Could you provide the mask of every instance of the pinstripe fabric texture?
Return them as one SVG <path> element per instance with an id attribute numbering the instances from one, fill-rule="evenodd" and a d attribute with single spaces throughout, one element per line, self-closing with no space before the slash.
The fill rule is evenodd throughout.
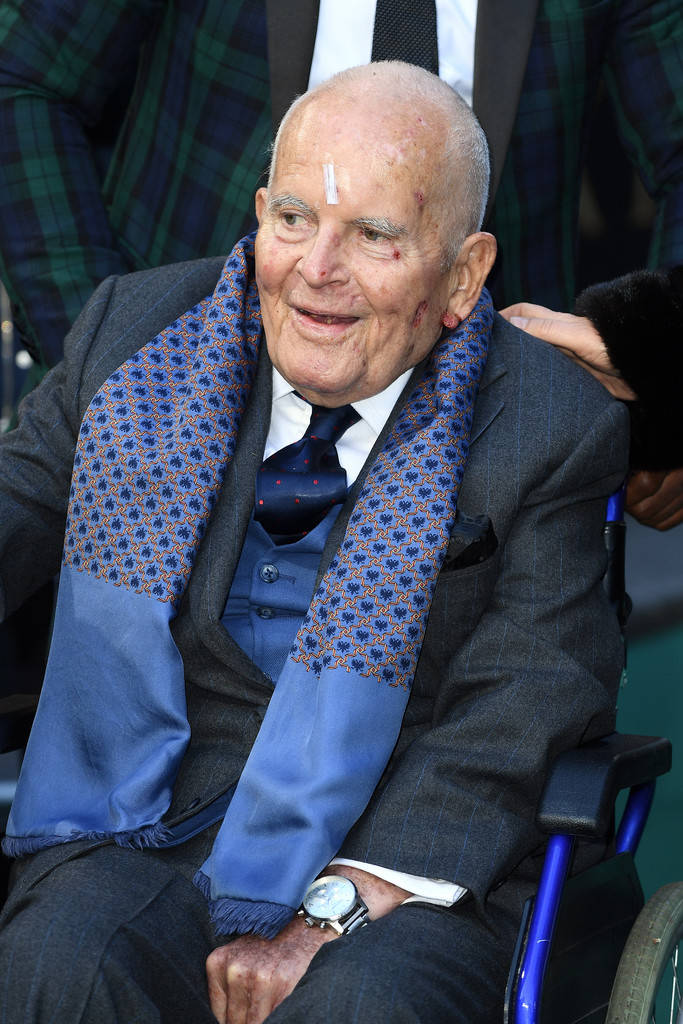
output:
<path id="1" fill-rule="evenodd" d="M 216 1021 L 209 1006 L 204 967 L 205 958 L 214 946 L 214 936 L 203 899 L 191 882 L 157 859 L 104 846 L 61 863 L 53 873 L 49 857 L 34 860 L 28 874 L 41 864 L 45 875 L 32 886 L 25 876 L 14 890 L 26 912 L 17 916 L 7 905 L 0 937 L 0 956 L 4 968 L 0 996 L 0 1020 L 17 1024 L 85 1024 L 96 1021 L 100 1024 L 157 1024 L 161 1021 L 177 1021 L 186 1024 L 211 1024 Z"/>
<path id="2" fill-rule="evenodd" d="M 548 762 L 573 732 L 573 744 L 587 734 L 609 730 L 615 666 L 620 660 L 618 644 L 600 608 L 602 597 L 595 589 L 603 559 L 597 547 L 598 521 L 590 525 L 582 495 L 590 502 L 606 481 L 598 467 L 613 458 L 620 443 L 620 411 L 611 406 L 595 419 L 592 386 L 579 375 L 569 385 L 562 367 L 525 340 L 508 338 L 505 344 L 506 375 L 498 383 L 507 400 L 493 422 L 473 443 L 458 506 L 467 514 L 486 512 L 492 520 L 502 549 L 480 566 L 443 574 L 430 619 L 430 659 L 416 681 L 417 695 L 433 697 L 430 725 L 412 731 L 410 746 L 400 747 L 383 787 L 347 839 L 341 855 L 374 863 L 378 855 L 404 870 L 433 877 L 457 878 L 480 899 L 535 845 L 533 812 Z M 572 456 L 556 461 L 562 428 L 571 434 Z M 434 693 L 434 675 L 442 681 Z"/>
<path id="3" fill-rule="evenodd" d="M 103 847 L 53 867 L 52 850 L 33 858 L 12 893 L 4 913 L 5 927 L 0 930 L 0 957 L 4 968 L 0 994 L 0 1020 L 13 1024 L 160 1024 L 215 1024 L 207 1000 L 204 961 L 214 941 L 202 897 L 189 881 L 173 872 L 173 858 L 161 851 L 128 851 Z M 529 871 L 492 894 L 484 921 L 471 901 L 458 905 L 458 911 L 412 904 L 372 923 L 354 935 L 353 941 L 328 943 L 315 958 L 303 981 L 267 1020 L 281 1024 L 343 1022 L 347 1024 L 395 1024 L 400 1020 L 465 1024 L 487 1024 L 501 1020 L 506 977 L 524 900 L 531 890 Z"/>
<path id="4" fill-rule="evenodd" d="M 253 223 L 253 193 L 266 160 L 270 115 L 264 0 L 180 0 L 173 4 L 157 0 L 10 0 L 0 6 L 0 271 L 12 295 L 19 326 L 34 351 L 41 350 L 51 364 L 58 358 L 66 331 L 99 281 L 109 274 L 228 251 Z M 650 262 L 661 266 L 683 262 L 683 91 L 682 84 L 683 22 L 679 0 L 541 0 L 517 117 L 490 226 L 499 239 L 501 255 L 491 288 L 497 307 L 524 298 L 568 310 L 574 299 L 574 258 L 582 150 L 599 79 L 603 73 L 617 109 L 622 136 L 659 208 Z M 138 50 L 143 54 L 132 100 L 103 184 L 89 152 L 89 132 L 97 122 L 118 122 L 116 102 L 120 85 L 132 80 Z M 302 31 L 294 17 L 291 33 Z"/>

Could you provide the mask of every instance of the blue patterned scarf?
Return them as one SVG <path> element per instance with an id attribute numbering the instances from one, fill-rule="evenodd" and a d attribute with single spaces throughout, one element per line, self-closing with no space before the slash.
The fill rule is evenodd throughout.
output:
<path id="1" fill-rule="evenodd" d="M 110 838 L 122 846 L 162 846 L 169 836 L 161 823 L 189 737 L 182 661 L 168 628 L 182 596 L 226 467 L 235 451 L 241 419 L 255 375 L 261 338 L 261 319 L 253 266 L 253 236 L 236 245 L 212 294 L 162 332 L 107 379 L 83 416 L 75 458 L 52 646 L 41 699 L 10 818 L 4 851 L 15 856 L 81 838 Z M 493 313 L 489 295 L 485 293 L 463 325 L 438 340 L 423 378 L 403 408 L 358 497 L 343 540 L 305 615 L 210 856 L 194 879 L 208 898 L 214 923 L 221 934 L 254 931 L 272 937 L 292 917 L 307 885 L 335 854 L 376 787 L 396 742 L 419 655 L 433 592 L 447 546 L 466 458 L 475 396 L 483 370 Z"/>

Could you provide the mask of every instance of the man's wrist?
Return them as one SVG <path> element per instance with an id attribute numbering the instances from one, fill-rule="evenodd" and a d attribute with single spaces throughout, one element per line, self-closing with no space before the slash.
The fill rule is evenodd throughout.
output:
<path id="1" fill-rule="evenodd" d="M 383 916 L 396 908 L 412 893 L 359 868 L 342 864 L 332 864 L 325 868 L 321 874 L 326 875 L 336 874 L 347 878 L 354 883 L 360 895 L 368 907 L 370 919 L 375 919 Z"/>
<path id="2" fill-rule="evenodd" d="M 405 891 L 409 894 L 401 905 L 417 901 L 442 906 L 452 906 L 467 894 L 467 889 L 450 880 L 436 877 L 418 875 L 376 864 L 336 856 L 331 863 L 340 866 L 343 872 L 352 867 L 382 879 Z"/>

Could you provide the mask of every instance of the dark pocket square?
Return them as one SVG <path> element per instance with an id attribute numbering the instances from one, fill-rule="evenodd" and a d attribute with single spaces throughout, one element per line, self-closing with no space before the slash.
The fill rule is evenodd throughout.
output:
<path id="1" fill-rule="evenodd" d="M 498 541 L 490 519 L 487 515 L 467 516 L 458 511 L 441 571 L 452 571 L 479 564 L 489 558 L 497 549 Z"/>

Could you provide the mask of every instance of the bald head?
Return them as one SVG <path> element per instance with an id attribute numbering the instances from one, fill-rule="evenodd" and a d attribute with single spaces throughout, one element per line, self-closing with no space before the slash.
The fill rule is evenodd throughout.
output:
<path id="1" fill-rule="evenodd" d="M 275 139 L 268 185 L 270 189 L 283 140 L 318 108 L 333 103 L 336 109 L 345 109 L 349 126 L 362 114 L 373 111 L 384 124 L 391 117 L 400 130 L 404 124 L 407 144 L 416 137 L 416 120 L 422 129 L 432 181 L 432 200 L 440 206 L 439 217 L 445 265 L 450 266 L 456 257 L 464 239 L 481 227 L 487 200 L 489 179 L 488 148 L 484 134 L 475 116 L 458 93 L 436 76 L 423 69 L 402 62 L 385 61 L 348 69 L 339 73 L 298 98 L 285 114 Z M 415 159 L 421 158 L 416 148 Z"/>
<path id="2" fill-rule="evenodd" d="M 300 394 L 313 403 L 334 406 L 377 395 L 428 355 L 446 327 L 449 331 L 471 314 L 496 254 L 494 237 L 477 230 L 485 199 L 487 171 L 486 147 L 480 130 L 468 108 L 448 87 L 426 72 L 404 64 L 380 63 L 343 72 L 301 98 L 290 110 L 279 134 L 269 186 L 256 193 L 256 212 L 259 223 L 255 247 L 255 269 L 265 338 L 272 363 Z"/>

